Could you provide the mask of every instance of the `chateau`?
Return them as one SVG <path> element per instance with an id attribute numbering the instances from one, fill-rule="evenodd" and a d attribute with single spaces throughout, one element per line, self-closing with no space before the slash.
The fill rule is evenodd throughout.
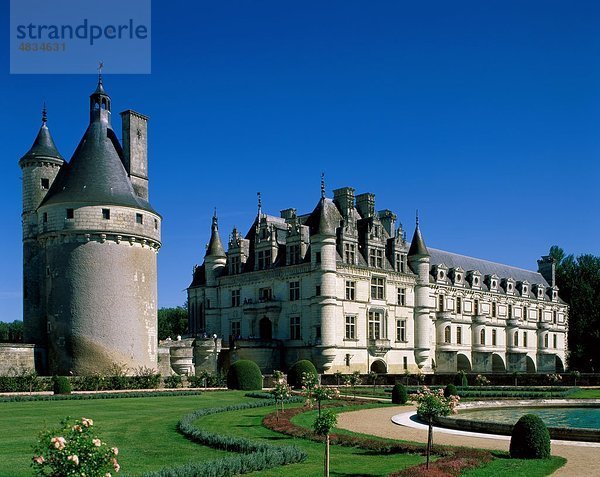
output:
<path id="1" fill-rule="evenodd" d="M 157 254 L 161 244 L 161 217 L 148 202 L 147 117 L 130 110 L 122 113 L 122 145 L 111 127 L 111 99 L 104 89 L 101 75 L 89 102 L 90 123 L 68 164 L 58 151 L 48 128 L 45 108 L 40 131 L 31 148 L 19 161 L 23 176 L 23 294 L 25 342 L 34 345 L 37 372 L 59 374 L 87 374 L 105 371 L 115 365 L 126 366 L 131 370 L 143 366 L 157 369 Z"/>
<path id="2" fill-rule="evenodd" d="M 264 372 L 286 368 L 299 359 L 311 359 L 321 372 L 399 373 L 420 371 L 425 373 L 486 372 L 563 372 L 565 363 L 568 306 L 559 298 L 554 278 L 554 262 L 547 256 L 538 261 L 538 272 L 530 271 L 426 247 L 418 221 L 411 243 L 407 242 L 401 226 L 396 229 L 396 215 L 390 210 L 376 211 L 374 193 L 354 194 L 354 189 L 347 187 L 335 190 L 333 200 L 326 198 L 323 183 L 321 197 L 312 212 L 300 216 L 294 208 L 282 210 L 279 217 L 263 213 L 259 197 L 258 214 L 245 236 L 233 229 L 225 252 L 219 233 L 216 212 L 212 224 L 212 231 L 203 265 L 195 267 L 188 295 L 190 333 L 200 338 L 215 335 L 223 339 L 222 360 L 253 359 Z"/>

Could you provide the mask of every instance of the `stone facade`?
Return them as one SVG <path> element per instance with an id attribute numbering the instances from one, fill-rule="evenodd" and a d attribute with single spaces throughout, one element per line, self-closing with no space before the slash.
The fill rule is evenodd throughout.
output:
<path id="1" fill-rule="evenodd" d="M 161 217 L 148 203 L 147 146 L 147 117 L 132 111 L 121 112 L 123 127 L 123 146 L 117 139 L 111 125 L 111 99 L 105 91 L 100 77 L 97 89 L 90 97 L 90 123 L 77 149 L 68 163 L 62 159 L 50 135 L 44 114 L 42 127 L 31 149 L 19 162 L 23 172 L 24 315 L 25 341 L 47 350 L 36 358 L 37 372 L 56 374 L 87 374 L 106 371 L 114 365 L 127 366 L 132 373 L 139 367 L 157 368 L 157 254 L 161 244 Z"/>
<path id="2" fill-rule="evenodd" d="M 234 228 L 225 253 L 220 239 L 216 214 L 213 220 L 212 233 L 203 265 L 195 267 L 188 295 L 190 331 L 196 336 L 216 335 L 223 339 L 222 363 L 239 359 L 253 359 L 265 372 L 286 368 L 299 359 L 311 359 L 322 372 L 432 373 L 479 372 L 551 372 L 564 370 L 566 344 L 568 307 L 559 297 L 553 278 L 553 262 L 546 257 L 539 261 L 540 273 L 426 248 L 418 223 L 411 243 L 407 242 L 402 227 L 395 227 L 396 216 L 390 210 L 376 211 L 374 194 L 355 195 L 351 187 L 335 190 L 333 201 L 323 194 L 313 212 L 299 216 L 294 209 L 286 209 L 277 217 L 262 212 L 261 203 L 253 225 L 244 237 Z"/>

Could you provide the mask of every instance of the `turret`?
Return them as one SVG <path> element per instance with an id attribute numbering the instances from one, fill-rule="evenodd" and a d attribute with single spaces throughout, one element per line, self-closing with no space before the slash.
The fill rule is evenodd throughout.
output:
<path id="1" fill-rule="evenodd" d="M 38 217 L 37 209 L 46 196 L 56 177 L 65 162 L 55 145 L 47 125 L 47 113 L 44 105 L 42 116 L 42 124 L 34 143 L 26 154 L 20 159 L 19 164 L 22 171 L 22 192 L 23 206 L 22 215 L 23 237 L 23 302 L 24 338 L 26 342 L 43 345 L 46 340 L 46 328 L 45 309 L 42 290 L 44 262 L 40 246 L 37 241 L 37 236 L 45 228 L 45 216 Z"/>
<path id="2" fill-rule="evenodd" d="M 216 286 L 216 279 L 222 272 L 226 264 L 226 256 L 220 237 L 218 229 L 218 218 L 215 210 L 212 220 L 211 235 L 209 243 L 207 247 L 205 258 L 206 270 L 206 281 L 208 286 Z"/>
<path id="3" fill-rule="evenodd" d="M 102 76 L 100 73 L 98 80 L 97 88 L 90 96 L 90 123 L 98 120 L 109 125 L 111 124 L 111 99 L 104 89 Z"/>
<path id="4" fill-rule="evenodd" d="M 415 326 L 414 347 L 415 359 L 419 368 L 423 368 L 427 363 L 430 357 L 431 337 L 430 303 L 429 280 L 430 255 L 425 245 L 419 226 L 418 216 L 417 215 L 416 227 L 408 254 L 408 262 L 410 267 L 417 276 L 417 281 L 415 287 Z"/>

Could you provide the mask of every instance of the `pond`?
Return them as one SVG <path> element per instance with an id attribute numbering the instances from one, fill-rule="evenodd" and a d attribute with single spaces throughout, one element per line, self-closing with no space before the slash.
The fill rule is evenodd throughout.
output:
<path id="1" fill-rule="evenodd" d="M 529 407 L 525 408 L 521 407 L 513 408 L 499 408 L 476 410 L 463 411 L 456 417 L 477 421 L 481 421 L 494 422 L 514 425 L 523 414 L 534 414 L 539 416 L 543 420 L 547 427 L 574 428 L 583 428 L 600 430 L 600 407 Z"/>

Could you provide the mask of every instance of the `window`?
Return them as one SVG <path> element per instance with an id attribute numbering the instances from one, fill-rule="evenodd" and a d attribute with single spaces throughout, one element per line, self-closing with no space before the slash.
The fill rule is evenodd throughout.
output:
<path id="1" fill-rule="evenodd" d="M 241 321 L 236 320 L 231 322 L 231 333 L 232 337 L 237 338 L 241 336 Z"/>
<path id="2" fill-rule="evenodd" d="M 553 323 L 556 324 L 557 322 L 557 311 L 553 311 Z"/>
<path id="3" fill-rule="evenodd" d="M 447 343 L 451 343 L 451 328 L 450 326 L 446 326 L 444 330 L 444 342 Z"/>
<path id="4" fill-rule="evenodd" d="M 74 217 L 74 209 L 70 208 L 66 209 L 66 218 L 69 219 L 73 219 Z"/>
<path id="5" fill-rule="evenodd" d="M 345 262 L 351 264 L 355 264 L 355 257 L 356 245 L 354 244 L 350 244 L 346 243 L 345 245 L 344 243 L 344 256 Z"/>
<path id="6" fill-rule="evenodd" d="M 528 334 L 527 332 L 523 332 L 523 346 L 526 347 L 528 346 Z"/>
<path id="7" fill-rule="evenodd" d="M 456 338 L 457 344 L 462 344 L 462 328 L 463 327 L 459 326 L 456 331 Z"/>
<path id="8" fill-rule="evenodd" d="M 270 267 L 271 263 L 271 251 L 270 249 L 268 250 L 264 250 L 258 251 L 257 256 L 258 254 L 258 270 L 264 270 Z"/>
<path id="9" fill-rule="evenodd" d="M 321 263 L 321 252 L 315 252 L 315 259 L 316 263 Z"/>
<path id="10" fill-rule="evenodd" d="M 396 323 L 396 341 L 401 342 L 406 342 L 406 320 L 402 319 L 398 319 Z"/>
<path id="11" fill-rule="evenodd" d="M 351 301 L 355 300 L 356 293 L 355 295 L 356 282 L 348 280 L 346 280 L 345 283 L 345 292 L 346 300 L 351 300 Z"/>
<path id="12" fill-rule="evenodd" d="M 300 262 L 300 245 L 298 244 L 294 244 L 296 245 L 292 245 L 288 246 L 288 264 L 290 265 L 299 264 Z"/>
<path id="13" fill-rule="evenodd" d="M 519 346 L 519 335 L 518 331 L 515 331 L 514 336 L 514 346 L 517 347 Z"/>
<path id="14" fill-rule="evenodd" d="M 538 318 L 539 322 L 542 322 L 543 320 L 543 309 L 539 309 L 538 312 Z"/>
<path id="15" fill-rule="evenodd" d="M 40 184 L 42 189 L 44 190 L 48 190 L 49 188 L 49 179 L 47 178 L 41 178 L 41 184 Z"/>
<path id="16" fill-rule="evenodd" d="M 371 267 L 380 268 L 384 267 L 383 266 L 383 251 L 384 250 L 371 248 L 369 251 L 369 263 Z"/>
<path id="17" fill-rule="evenodd" d="M 230 273 L 233 274 L 239 274 L 241 271 L 241 261 L 239 256 L 233 256 L 229 258 L 229 263 Z"/>
<path id="18" fill-rule="evenodd" d="M 482 329 L 480 332 L 480 343 L 481 345 L 485 345 L 485 337 L 486 339 L 485 333 L 485 329 Z M 491 335 L 494 336 L 494 333 Z"/>
<path id="19" fill-rule="evenodd" d="M 408 360 L 406 356 L 404 356 L 403 359 L 403 369 L 406 370 L 408 369 Z"/>
<path id="20" fill-rule="evenodd" d="M 158 219 L 154 219 L 154 229 L 157 230 L 158 228 Z"/>
<path id="21" fill-rule="evenodd" d="M 497 345 L 497 330 L 493 329 L 495 330 L 492 330 L 492 345 L 495 346 Z M 482 340 L 482 344 L 485 344 L 485 333 L 483 329 L 482 332 L 483 339 Z"/>
<path id="22" fill-rule="evenodd" d="M 406 257 L 405 255 L 400 253 L 396 253 L 394 257 L 394 269 L 399 272 L 404 273 L 406 272 Z"/>
<path id="23" fill-rule="evenodd" d="M 43 214 L 43 223 L 47 223 L 48 221 L 48 215 L 45 211 Z"/>
<path id="24" fill-rule="evenodd" d="M 292 301 L 296 301 L 300 299 L 300 283 L 299 281 L 289 282 L 289 300 Z"/>
<path id="25" fill-rule="evenodd" d="M 315 338 L 316 340 L 320 340 L 321 338 L 321 326 L 319 325 L 318 324 L 315 328 Z"/>
<path id="26" fill-rule="evenodd" d="M 456 296 L 456 312 L 457 314 L 461 314 L 462 312 L 462 299 L 459 295 L 457 298 Z"/>
<path id="27" fill-rule="evenodd" d="M 555 333 L 553 336 L 553 347 L 556 348 L 557 348 L 557 336 Z"/>
<path id="28" fill-rule="evenodd" d="M 103 220 L 110 220 L 110 209 L 107 209 L 103 208 L 102 211 L 102 216 Z"/>
<path id="29" fill-rule="evenodd" d="M 522 292 L 523 296 L 529 295 L 528 294 L 528 290 L 527 286 L 523 286 L 523 294 Z"/>
<path id="30" fill-rule="evenodd" d="M 491 315 L 492 317 L 496 317 L 497 315 L 497 306 L 496 302 L 492 302 L 491 307 Z"/>
<path id="31" fill-rule="evenodd" d="M 140 213 L 136 213 L 136 223 L 139 224 L 143 224 L 143 215 Z"/>
<path id="32" fill-rule="evenodd" d="M 511 319 L 513 318 L 513 309 L 512 304 L 509 304 L 508 307 L 508 318 Z"/>
<path id="33" fill-rule="evenodd" d="M 406 288 L 398 288 L 397 291 L 397 302 L 399 306 L 405 306 L 406 304 Z"/>
<path id="34" fill-rule="evenodd" d="M 528 309 L 527 307 L 523 307 L 523 314 L 522 318 L 523 320 L 527 320 L 528 318 Z"/>
<path id="35" fill-rule="evenodd" d="M 438 298 L 438 310 L 439 312 L 443 312 L 444 310 L 444 295 L 439 295 Z"/>
<path id="36" fill-rule="evenodd" d="M 354 315 L 346 315 L 345 318 L 345 339 L 350 340 L 355 340 L 356 338 L 356 316 Z"/>
<path id="37" fill-rule="evenodd" d="M 315 295 L 317 296 L 321 296 L 321 286 L 319 285 L 318 284 L 315 288 Z"/>
<path id="38" fill-rule="evenodd" d="M 290 339 L 293 340 L 300 340 L 301 338 L 301 329 L 300 316 L 294 316 L 290 317 Z"/>
<path id="39" fill-rule="evenodd" d="M 371 298 L 374 299 L 381 300 L 385 299 L 385 278 L 381 277 L 372 277 L 371 282 Z"/>
<path id="40" fill-rule="evenodd" d="M 268 301 L 272 299 L 272 289 L 270 288 L 260 288 L 259 291 L 259 300 L 264 301 Z"/>
<path id="41" fill-rule="evenodd" d="M 237 290 L 231 290 L 231 306 L 234 307 L 239 307 L 240 305 L 240 289 L 235 289 Z"/>
<path id="42" fill-rule="evenodd" d="M 479 300 L 475 299 L 474 302 L 474 308 L 473 313 L 474 315 L 478 315 L 479 313 Z"/>
<path id="43" fill-rule="evenodd" d="M 369 311 L 368 316 L 368 337 L 370 340 L 379 339 L 383 338 L 383 313 L 380 311 Z"/>
<path id="44" fill-rule="evenodd" d="M 544 347 L 547 348 L 548 348 L 549 344 L 549 338 L 548 334 L 545 334 L 544 339 Z"/>

